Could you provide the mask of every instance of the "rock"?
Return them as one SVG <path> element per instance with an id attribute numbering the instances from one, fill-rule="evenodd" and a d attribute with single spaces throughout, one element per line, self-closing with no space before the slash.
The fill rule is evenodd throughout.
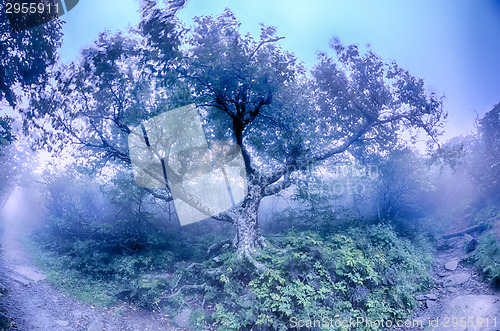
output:
<path id="1" fill-rule="evenodd" d="M 7 288 L 4 284 L 0 283 L 0 294 L 3 294 L 7 292 Z"/>
<path id="2" fill-rule="evenodd" d="M 100 321 L 94 321 L 88 326 L 87 331 L 103 331 L 105 329 L 104 324 Z"/>
<path id="3" fill-rule="evenodd" d="M 470 279 L 470 275 L 467 273 L 456 273 L 458 274 L 453 274 L 449 276 L 444 279 L 444 285 L 447 286 L 455 286 L 460 285 L 466 282 Z"/>
<path id="4" fill-rule="evenodd" d="M 13 273 L 8 275 L 9 277 L 18 283 L 27 287 L 30 283 L 31 282 L 24 277 L 18 274 Z"/>
<path id="5" fill-rule="evenodd" d="M 37 282 L 46 279 L 46 275 L 42 272 L 30 266 L 18 265 L 14 267 L 14 271 L 18 273 L 24 277 L 30 280 Z"/>
<path id="6" fill-rule="evenodd" d="M 69 322 L 68 321 L 60 320 L 56 320 L 55 322 L 58 326 L 65 327 L 69 325 Z"/>
<path id="7" fill-rule="evenodd" d="M 427 300 L 426 303 L 426 305 L 428 309 L 432 309 L 436 307 L 437 305 L 437 303 L 435 301 L 431 300 Z"/>
<path id="8" fill-rule="evenodd" d="M 478 245 L 478 241 L 470 235 L 468 234 L 466 234 L 464 235 L 465 239 L 465 249 L 467 253 L 470 253 L 476 249 Z"/>
<path id="9" fill-rule="evenodd" d="M 420 295 L 416 296 L 416 300 L 420 301 L 433 300 L 437 300 L 437 296 L 434 294 L 426 294 L 424 295 Z"/>
<path id="10" fill-rule="evenodd" d="M 180 313 L 175 316 L 173 320 L 175 324 L 176 324 L 180 327 L 185 328 L 189 327 L 190 317 L 192 310 L 188 308 L 184 308 Z"/>
<path id="11" fill-rule="evenodd" d="M 427 299 L 432 300 L 437 300 L 437 296 L 434 294 L 428 294 L 426 295 Z"/>
<path id="12" fill-rule="evenodd" d="M 453 259 L 445 264 L 445 269 L 452 271 L 455 271 L 457 269 L 458 263 L 459 262 L 458 259 Z"/>

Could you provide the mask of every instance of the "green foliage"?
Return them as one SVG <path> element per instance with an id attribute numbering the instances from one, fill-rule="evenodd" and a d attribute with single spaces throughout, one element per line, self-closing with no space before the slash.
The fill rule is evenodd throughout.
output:
<path id="1" fill-rule="evenodd" d="M 0 116 L 0 148 L 4 146 L 6 146 L 13 142 L 15 138 L 12 132 L 12 122 L 13 122 L 12 118 L 11 118 L 7 116 Z M 2 155 L 1 152 L 1 148 L 0 151 L 0 156 Z"/>
<path id="2" fill-rule="evenodd" d="M 158 305 L 160 295 L 166 290 L 168 285 L 160 278 L 155 278 L 156 274 L 168 275 L 175 262 L 187 259 L 198 259 L 211 243 L 212 237 L 202 240 L 179 236 L 175 239 L 158 226 L 165 221 L 152 213 L 143 211 L 148 204 L 147 197 L 141 189 L 130 184 L 130 177 L 118 175 L 109 182 L 101 185 L 81 171 L 73 170 L 60 175 L 52 174 L 46 178 L 47 192 L 44 203 L 49 215 L 44 227 L 32 237 L 38 246 L 41 263 L 51 274 L 50 280 L 84 301 L 107 306 L 119 299 L 134 302 L 137 306 L 154 307 Z"/>
<path id="3" fill-rule="evenodd" d="M 494 226 L 494 222 L 500 217 L 500 212 L 499 208 L 495 205 L 490 204 L 481 209 L 474 215 L 474 219 L 473 221 L 474 225 L 482 225 L 486 228 L 490 228 Z"/>
<path id="4" fill-rule="evenodd" d="M 361 317 L 377 320 L 394 320 L 408 317 L 416 307 L 415 294 L 426 291 L 432 286 L 432 279 L 429 275 L 429 269 L 432 263 L 429 247 L 423 240 L 413 243 L 400 238 L 391 228 L 381 225 L 365 228 L 353 228 L 342 233 L 323 235 L 314 232 L 290 233 L 273 241 L 273 247 L 265 248 L 258 260 L 268 268 L 263 273 L 257 273 L 248 262 L 239 260 L 230 250 L 202 264 L 200 273 L 186 269 L 177 272 L 188 280 L 203 285 L 203 289 L 196 291 L 201 299 L 192 301 L 193 291 L 185 291 L 165 301 L 166 306 L 181 308 L 183 303 L 189 300 L 200 308 L 205 308 L 203 316 L 199 312 L 191 319 L 197 319 L 198 328 L 203 329 L 202 325 L 216 325 L 218 330 L 264 329 L 287 330 L 292 317 L 303 320 L 320 320 L 324 317 L 354 318 Z M 173 287 L 167 292 L 175 292 Z"/>
<path id="5" fill-rule="evenodd" d="M 473 190 L 475 201 L 475 205 L 480 208 L 492 203 L 497 205 L 500 198 L 500 164 L 498 161 L 500 158 L 500 104 L 496 104 L 494 108 L 485 114 L 479 121 L 479 125 L 476 133 L 465 136 L 456 137 L 450 140 L 439 149 L 434 156 L 434 161 L 438 161 L 445 165 L 449 166 L 455 171 L 456 175 L 455 182 L 463 176 L 473 185 L 466 190 Z M 460 192 L 465 196 L 469 192 Z"/>
<path id="6" fill-rule="evenodd" d="M 85 303 L 94 305 L 98 307 L 108 306 L 115 303 L 116 299 L 113 295 L 115 292 L 114 283 L 100 281 L 82 274 L 81 272 L 67 266 L 72 262 L 71 258 L 46 249 L 38 245 L 38 242 L 26 241 L 25 245 L 29 250 L 37 265 L 47 273 L 47 281 L 59 288 L 67 294 Z"/>
<path id="7" fill-rule="evenodd" d="M 500 199 L 500 164 L 498 161 L 500 157 L 500 102 L 490 111 L 484 115 L 480 122 L 479 130 L 481 143 L 480 144 L 479 156 L 474 165 L 479 166 L 475 174 L 483 192 L 487 195 L 491 195 L 494 199 Z"/>
<path id="8" fill-rule="evenodd" d="M 14 31 L 9 23 L 8 16 L 4 7 L 4 2 L 0 2 L 0 38 L 2 42 L 0 49 L 0 57 L 2 60 L 0 63 L 0 102 L 5 99 L 11 107 L 15 107 L 18 102 L 16 95 L 15 87 L 18 86 L 25 88 L 36 84 L 41 86 L 45 83 L 47 76 L 46 69 L 53 65 L 57 58 L 57 50 L 62 43 L 61 20 L 56 20 L 30 29 L 19 31 Z"/>
<path id="9" fill-rule="evenodd" d="M 304 320 L 318 320 L 325 316 L 357 317 L 361 316 L 372 319 L 392 320 L 405 317 L 416 307 L 413 297 L 416 292 L 423 291 L 431 285 L 431 279 L 426 274 L 431 263 L 428 252 L 425 248 L 419 248 L 407 241 L 399 238 L 392 229 L 382 226 L 372 226 L 366 229 L 354 228 L 342 234 L 329 235 L 324 237 L 310 232 L 299 234 L 291 233 L 276 245 L 284 250 L 270 251 L 265 263 L 271 268 L 250 282 L 251 290 L 261 302 L 258 323 L 270 325 L 277 329 L 286 329 L 286 324 L 292 316 Z"/>
<path id="10" fill-rule="evenodd" d="M 480 238 L 478 247 L 468 259 L 468 261 L 474 264 L 481 272 L 488 281 L 493 285 L 500 286 L 500 244 L 493 233 L 489 233 L 481 238 Z"/>

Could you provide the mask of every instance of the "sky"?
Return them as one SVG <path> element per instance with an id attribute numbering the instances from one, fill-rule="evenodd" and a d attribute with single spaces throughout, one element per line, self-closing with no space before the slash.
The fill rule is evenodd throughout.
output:
<path id="1" fill-rule="evenodd" d="M 242 32 L 249 32 L 258 37 L 261 23 L 277 27 L 278 34 L 286 38 L 279 42 L 286 49 L 293 52 L 309 68 L 315 65 L 318 51 L 329 51 L 328 43 L 334 37 L 338 37 L 345 44 L 356 43 L 363 47 L 367 45 L 386 61 L 394 60 L 416 77 L 423 78 L 429 90 L 445 97 L 444 106 L 449 115 L 445 128 L 444 140 L 473 130 L 477 114 L 482 115 L 493 108 L 500 100 L 500 0 L 415 0 L 411 1 L 391 0 L 311 0 L 307 1 L 287 0 L 188 0 L 186 7 L 179 12 L 179 18 L 191 25 L 193 16 L 218 15 L 226 8 L 231 9 L 242 23 Z M 123 31 L 139 22 L 138 5 L 137 0 L 80 0 L 79 4 L 62 18 L 66 23 L 63 28 L 64 42 L 61 51 L 61 59 L 65 62 L 75 60 L 82 48 L 91 44 L 103 30 Z"/>

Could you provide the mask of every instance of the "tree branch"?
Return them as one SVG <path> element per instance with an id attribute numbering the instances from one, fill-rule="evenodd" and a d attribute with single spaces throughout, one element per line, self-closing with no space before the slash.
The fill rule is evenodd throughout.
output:
<path id="1" fill-rule="evenodd" d="M 278 38 L 267 39 L 269 40 L 264 40 L 260 41 L 260 42 L 251 54 L 250 53 L 249 59 L 251 59 L 263 45 L 267 43 L 271 43 L 276 42 L 285 38 L 286 37 L 276 37 Z"/>

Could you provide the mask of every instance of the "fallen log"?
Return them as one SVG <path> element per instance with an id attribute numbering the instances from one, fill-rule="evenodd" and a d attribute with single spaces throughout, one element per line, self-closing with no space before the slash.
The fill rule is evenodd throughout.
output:
<path id="1" fill-rule="evenodd" d="M 448 234 L 442 236 L 442 239 L 448 239 L 466 234 L 469 234 L 476 231 L 481 231 L 485 229 L 487 227 L 483 224 L 479 224 L 465 229 L 460 231 Z"/>

